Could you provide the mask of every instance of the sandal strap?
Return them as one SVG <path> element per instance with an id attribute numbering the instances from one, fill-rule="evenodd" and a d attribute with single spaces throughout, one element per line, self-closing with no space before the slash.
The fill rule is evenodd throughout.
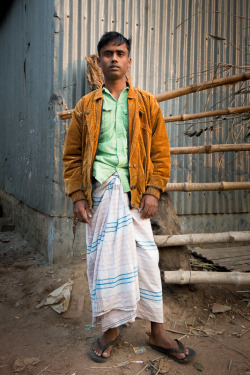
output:
<path id="1" fill-rule="evenodd" d="M 102 351 L 105 351 L 107 348 L 115 343 L 118 337 L 114 340 L 109 342 L 105 345 L 102 344 L 100 338 L 97 339 L 97 344 Z"/>
<path id="2" fill-rule="evenodd" d="M 177 339 L 174 340 L 177 342 L 177 343 L 179 347 L 179 350 L 177 349 L 176 348 L 177 352 L 186 354 L 184 352 L 184 347 L 182 343 L 182 342 Z"/>
<path id="3" fill-rule="evenodd" d="M 177 343 L 179 347 L 179 349 L 173 348 L 164 349 L 166 353 L 183 353 L 185 354 L 184 350 L 184 346 L 183 346 L 182 342 L 181 342 L 177 339 L 174 340 L 177 342 Z"/>

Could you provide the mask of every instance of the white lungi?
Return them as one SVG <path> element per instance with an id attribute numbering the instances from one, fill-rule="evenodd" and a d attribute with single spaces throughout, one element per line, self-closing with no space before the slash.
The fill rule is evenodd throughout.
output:
<path id="1" fill-rule="evenodd" d="M 138 210 L 130 210 L 128 195 L 123 190 L 119 176 L 116 172 L 102 184 L 96 182 L 93 186 L 93 206 L 91 224 L 87 226 L 87 259 L 88 277 L 92 306 L 93 325 L 99 320 L 101 320 L 103 332 L 110 328 L 117 327 L 138 317 L 158 323 L 163 323 L 162 287 L 159 266 L 159 253 L 154 241 L 150 219 L 142 220 Z"/>

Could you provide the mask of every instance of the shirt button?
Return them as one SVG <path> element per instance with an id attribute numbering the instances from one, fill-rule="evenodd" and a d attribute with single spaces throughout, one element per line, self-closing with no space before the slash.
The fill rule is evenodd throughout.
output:
<path id="1" fill-rule="evenodd" d="M 133 190 L 134 188 L 134 186 L 131 186 L 130 189 Z"/>
<path id="2" fill-rule="evenodd" d="M 89 114 L 90 113 L 87 109 L 85 112 L 85 114 Z"/>
<path id="3" fill-rule="evenodd" d="M 133 167 L 136 168 L 137 166 L 137 164 L 134 164 Z"/>
<path id="4" fill-rule="evenodd" d="M 132 166 L 131 162 L 130 164 L 129 162 L 129 168 L 133 167 Z"/>
<path id="5" fill-rule="evenodd" d="M 134 208 L 136 206 L 133 204 L 131 204 L 131 207 Z"/>

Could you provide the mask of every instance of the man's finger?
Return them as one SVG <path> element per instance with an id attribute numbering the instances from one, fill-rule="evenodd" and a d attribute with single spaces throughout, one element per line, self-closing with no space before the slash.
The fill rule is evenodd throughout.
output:
<path id="1" fill-rule="evenodd" d="M 88 207 L 86 208 L 87 216 L 91 218 L 92 218 L 92 214 L 90 209 Z"/>
<path id="2" fill-rule="evenodd" d="M 81 211 L 80 214 L 77 214 L 81 217 L 78 217 L 78 220 L 81 222 L 90 224 L 90 222 L 85 212 L 86 211 Z"/>
<path id="3" fill-rule="evenodd" d="M 145 219 L 150 218 L 151 209 L 150 206 L 145 205 L 144 208 L 143 212 L 141 216 L 142 219 Z"/>

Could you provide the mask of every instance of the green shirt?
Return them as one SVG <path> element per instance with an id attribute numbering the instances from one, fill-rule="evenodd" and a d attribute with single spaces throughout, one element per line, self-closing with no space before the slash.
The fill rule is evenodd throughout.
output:
<path id="1" fill-rule="evenodd" d="M 103 103 L 102 118 L 99 141 L 96 155 L 93 167 L 93 176 L 101 183 L 102 183 L 115 172 L 118 172 L 123 188 L 124 192 L 130 191 L 128 163 L 128 120 L 127 99 L 129 87 L 126 87 L 121 93 L 117 101 L 114 98 L 107 88 L 103 87 Z"/>

